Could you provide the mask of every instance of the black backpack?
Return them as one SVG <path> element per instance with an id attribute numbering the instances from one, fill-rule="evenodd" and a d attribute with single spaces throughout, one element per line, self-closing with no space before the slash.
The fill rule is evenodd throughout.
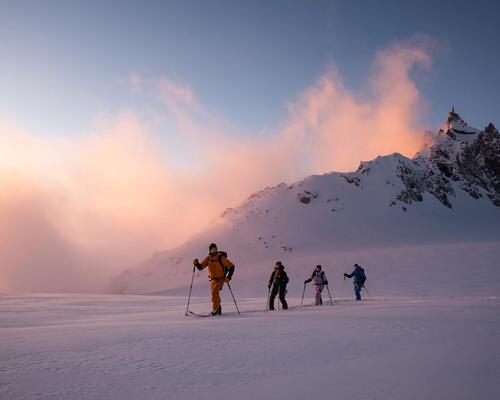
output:
<path id="1" fill-rule="evenodd" d="M 366 282 L 366 278 L 367 279 L 363 268 L 361 268 L 359 274 L 359 282 L 362 286 Z"/>
<path id="2" fill-rule="evenodd" d="M 220 263 L 224 270 L 224 268 L 225 268 L 222 262 L 222 257 L 227 258 L 227 252 L 223 251 L 218 251 L 218 259 L 219 265 Z"/>
<path id="3" fill-rule="evenodd" d="M 218 262 L 221 266 L 223 271 L 224 276 L 228 276 L 230 279 L 232 275 L 232 273 L 229 268 L 227 268 L 223 265 L 222 261 L 222 257 L 226 258 L 227 260 L 227 252 L 223 251 L 218 251 Z"/>

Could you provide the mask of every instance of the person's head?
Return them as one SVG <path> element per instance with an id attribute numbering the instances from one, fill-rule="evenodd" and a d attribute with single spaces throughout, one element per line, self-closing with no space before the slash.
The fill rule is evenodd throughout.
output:
<path id="1" fill-rule="evenodd" d="M 322 267 L 321 265 L 316 265 L 315 269 L 317 272 L 321 271 Z"/>
<path id="2" fill-rule="evenodd" d="M 284 269 L 284 267 L 281 261 L 277 261 L 275 264 L 275 268 L 276 270 L 280 269 Z"/>
<path id="3" fill-rule="evenodd" d="M 209 246 L 209 253 L 213 255 L 215 255 L 217 252 L 217 245 L 215 243 L 211 243 Z"/>
<path id="4" fill-rule="evenodd" d="M 360 267 L 356 262 L 354 265 L 355 268 L 360 268 Z"/>

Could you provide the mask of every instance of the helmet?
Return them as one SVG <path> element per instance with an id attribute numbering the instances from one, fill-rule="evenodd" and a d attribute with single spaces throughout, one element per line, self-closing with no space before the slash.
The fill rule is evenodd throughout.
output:
<path id="1" fill-rule="evenodd" d="M 217 249 L 217 245 L 214 243 L 210 243 L 209 247 L 209 251 L 213 248 Z"/>
<path id="2" fill-rule="evenodd" d="M 323 269 L 322 268 L 322 266 L 320 265 L 316 265 L 316 269 L 319 270 Z"/>

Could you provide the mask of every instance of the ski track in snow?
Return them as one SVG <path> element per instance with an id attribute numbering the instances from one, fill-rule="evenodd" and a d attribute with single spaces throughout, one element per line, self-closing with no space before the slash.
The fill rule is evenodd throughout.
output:
<path id="1" fill-rule="evenodd" d="M 500 333 L 499 298 L 401 298 L 368 300 L 360 303 L 345 299 L 320 307 L 311 306 L 311 297 L 305 299 L 307 306 L 299 307 L 300 299 L 290 299 L 291 310 L 264 312 L 265 298 L 239 300 L 242 315 L 237 315 L 232 303 L 224 302 L 225 316 L 201 318 L 184 316 L 186 299 L 173 297 L 69 295 L 0 295 L 0 399 L 43 399 L 302 399 L 313 396 L 341 399 L 454 399 L 495 398 L 500 386 L 498 379 L 500 368 Z M 209 307 L 206 298 L 195 298 L 191 309 L 204 312 Z"/>

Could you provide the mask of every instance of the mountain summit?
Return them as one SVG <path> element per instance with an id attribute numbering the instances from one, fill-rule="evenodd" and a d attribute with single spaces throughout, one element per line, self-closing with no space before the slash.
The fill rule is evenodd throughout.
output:
<path id="1" fill-rule="evenodd" d="M 471 127 L 452 109 L 448 116 L 447 128 L 427 135 L 427 145 L 411 159 L 397 153 L 378 157 L 374 160 L 361 162 L 357 171 L 350 173 L 333 172 L 311 176 L 292 184 L 282 183 L 253 194 L 238 207 L 226 210 L 222 215 L 220 224 L 197 236 L 174 250 L 155 253 L 150 260 L 122 274 L 113 284 L 116 291 L 134 293 L 161 291 L 185 286 L 192 270 L 191 259 L 206 254 L 208 242 L 217 242 L 237 265 L 236 274 L 247 294 L 263 282 L 270 266 L 277 260 L 282 260 L 292 274 L 305 275 L 308 267 L 321 262 L 341 272 L 354 262 L 369 262 L 375 270 L 375 279 L 401 275 L 402 282 L 418 273 L 431 272 L 437 259 L 445 259 L 444 263 L 455 272 L 462 267 L 465 273 L 470 267 L 464 260 L 476 251 L 477 257 L 490 254 L 479 243 L 500 243 L 500 133 L 491 123 L 483 131 Z M 433 292 L 421 281 L 414 293 Z"/>
<path id="2" fill-rule="evenodd" d="M 447 124 L 447 134 L 452 137 L 456 139 L 458 135 L 469 135 L 476 134 L 480 131 L 470 126 L 462 119 L 458 113 L 456 113 L 453 106 L 451 111 L 448 113 Z M 466 137 L 462 136 L 462 140 Z"/>
<path id="3" fill-rule="evenodd" d="M 420 152 L 416 158 L 422 158 L 427 165 L 428 169 L 441 180 L 441 198 L 444 205 L 452 207 L 447 195 L 453 195 L 456 188 L 466 191 L 475 199 L 485 196 L 490 199 L 495 206 L 500 206 L 500 136 L 498 131 L 491 122 L 484 130 L 480 131 L 470 126 L 452 109 L 448 115 L 447 130 L 440 130 L 429 147 Z M 451 186 L 451 181 L 457 184 Z"/>

